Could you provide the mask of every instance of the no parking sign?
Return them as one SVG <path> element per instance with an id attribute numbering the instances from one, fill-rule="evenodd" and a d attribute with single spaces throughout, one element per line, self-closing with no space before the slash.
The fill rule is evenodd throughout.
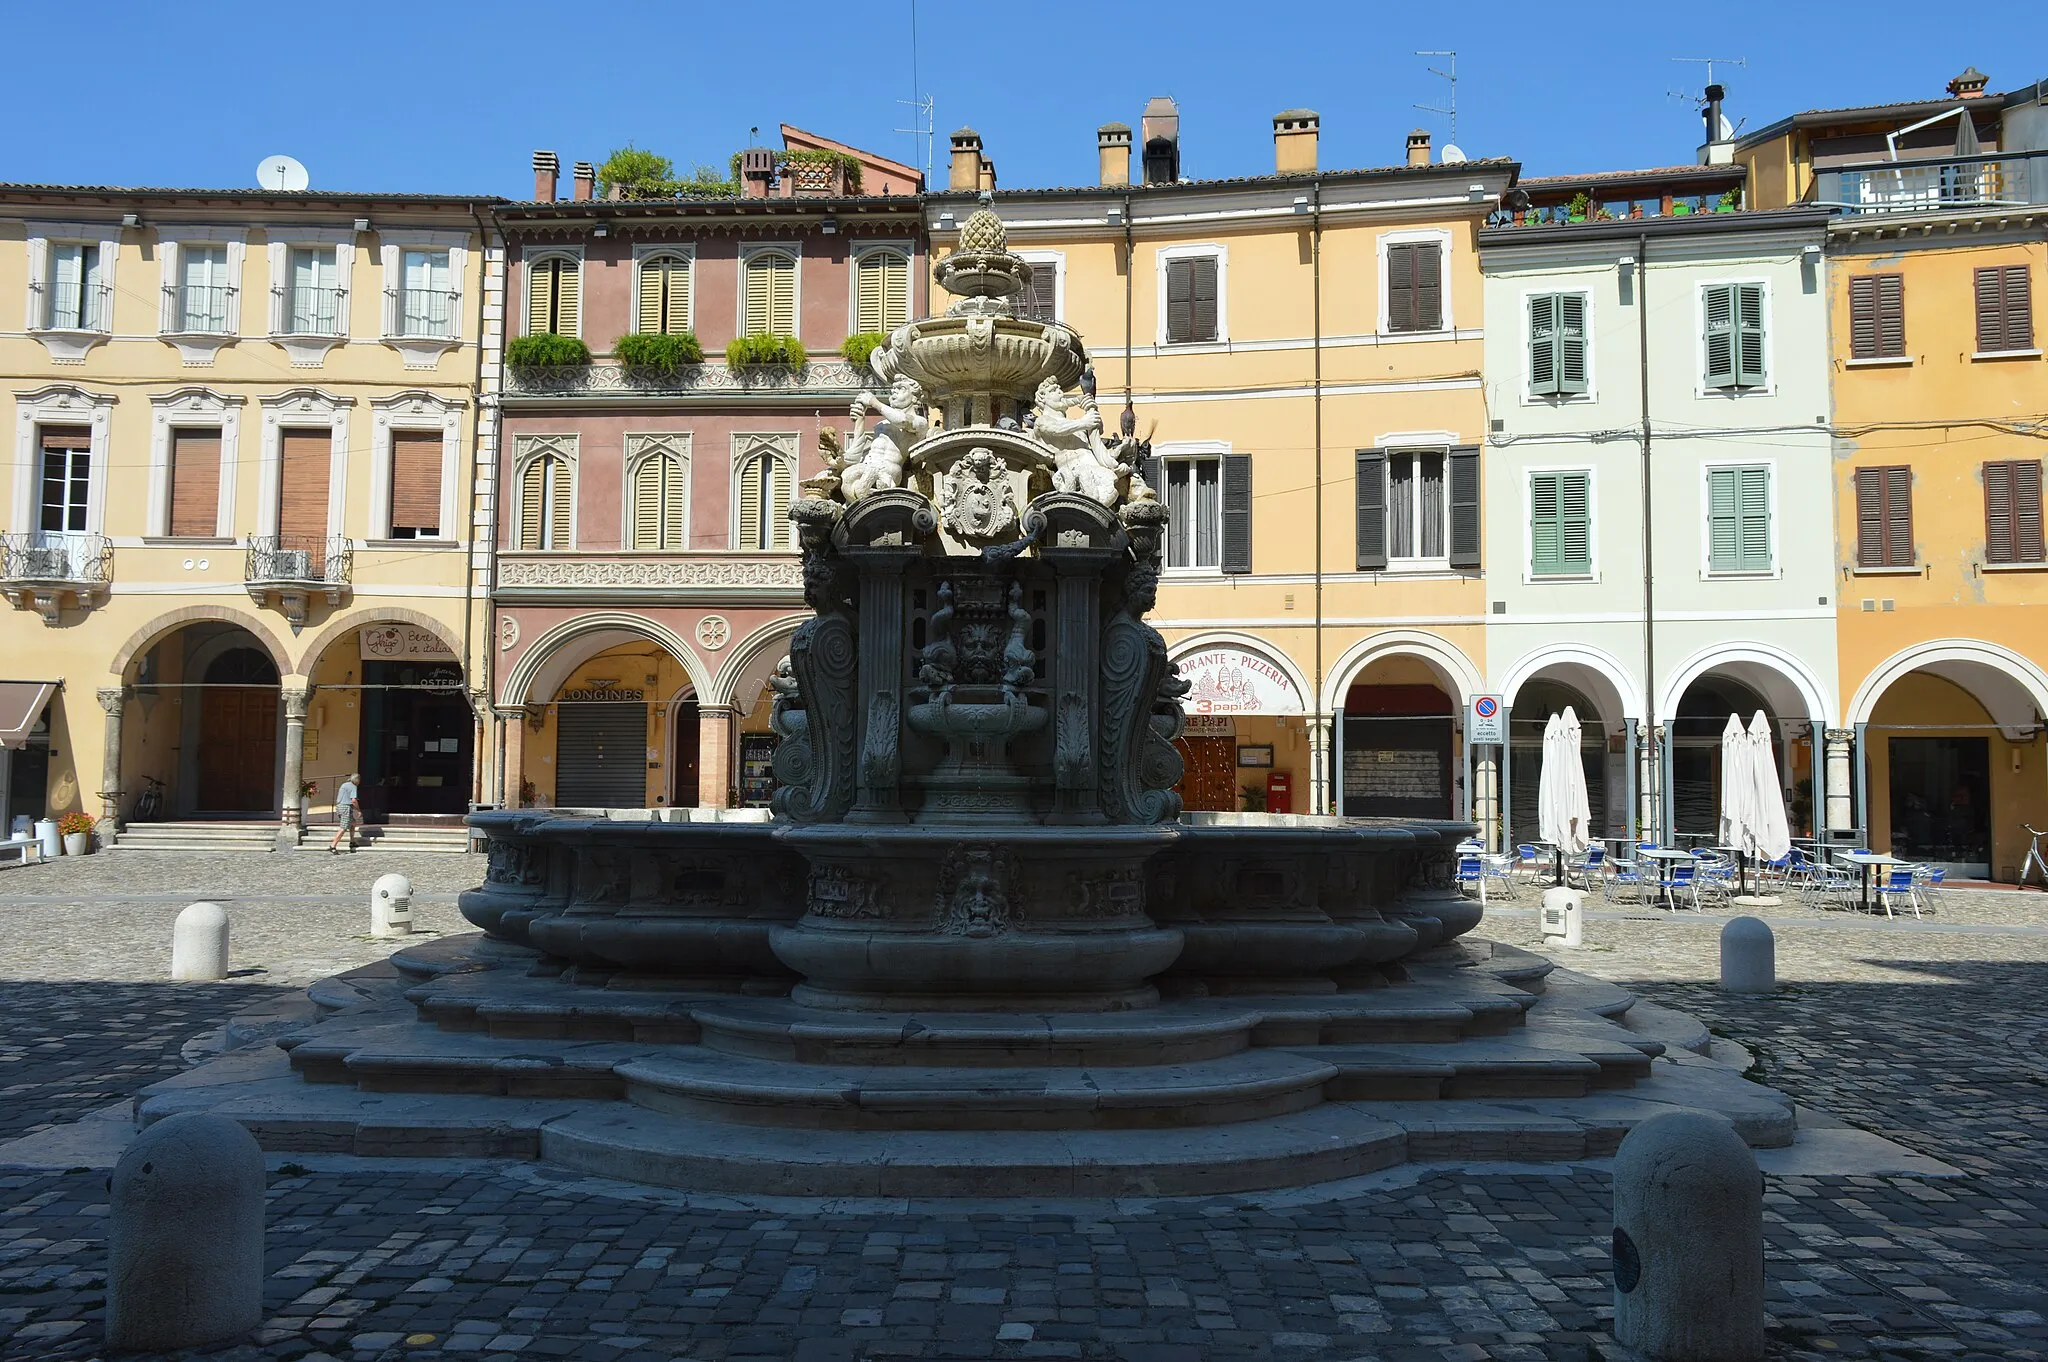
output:
<path id="1" fill-rule="evenodd" d="M 1467 732 L 1467 742 L 1475 744 L 1505 744 L 1505 708 L 1499 695 L 1479 695 L 1472 700 Z"/>

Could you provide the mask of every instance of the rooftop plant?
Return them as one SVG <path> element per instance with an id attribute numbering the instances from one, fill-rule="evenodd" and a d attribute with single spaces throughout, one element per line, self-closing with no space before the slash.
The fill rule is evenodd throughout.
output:
<path id="1" fill-rule="evenodd" d="M 860 159 L 848 153 L 823 149 L 793 149 L 776 153 L 777 166 L 816 165 L 839 166 L 844 172 L 846 193 L 853 194 L 860 193 L 862 182 L 862 167 Z M 737 183 L 741 177 L 741 152 L 735 151 L 730 158 L 729 167 L 732 180 Z"/>

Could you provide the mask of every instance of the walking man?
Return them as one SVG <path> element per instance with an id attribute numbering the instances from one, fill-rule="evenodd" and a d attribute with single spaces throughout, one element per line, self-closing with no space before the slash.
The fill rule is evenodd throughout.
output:
<path id="1" fill-rule="evenodd" d="M 351 773 L 344 779 L 337 792 L 335 805 L 338 825 L 329 847 L 330 854 L 340 854 L 342 841 L 346 838 L 349 852 L 355 851 L 353 836 L 359 813 L 358 773 Z"/>

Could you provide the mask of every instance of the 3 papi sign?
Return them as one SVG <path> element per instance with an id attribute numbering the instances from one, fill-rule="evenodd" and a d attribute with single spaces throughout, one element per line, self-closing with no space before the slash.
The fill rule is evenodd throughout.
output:
<path id="1" fill-rule="evenodd" d="M 1191 685 L 1183 703 L 1187 715 L 1283 715 L 1304 713 L 1303 699 L 1286 671 L 1269 659 L 1242 648 L 1222 647 L 1193 652 L 1176 660 L 1181 674 Z"/>
<path id="2" fill-rule="evenodd" d="M 1506 711 L 1501 697 L 1497 695 L 1480 695 L 1472 699 L 1467 726 L 1467 742 L 1474 744 L 1504 744 L 1506 740 Z"/>

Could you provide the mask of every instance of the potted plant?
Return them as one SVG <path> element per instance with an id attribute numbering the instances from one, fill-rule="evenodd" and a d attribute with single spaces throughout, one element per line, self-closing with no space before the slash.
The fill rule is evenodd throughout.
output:
<path id="1" fill-rule="evenodd" d="M 803 367 L 807 361 L 807 352 L 799 339 L 793 336 L 758 333 L 733 338 L 726 347 L 727 364 L 735 370 L 781 365 L 794 369 Z"/>
<path id="2" fill-rule="evenodd" d="M 506 363 L 513 368 L 555 368 L 588 365 L 591 359 L 590 351 L 582 339 L 548 333 L 542 333 L 514 338 L 506 345 Z"/>
<path id="3" fill-rule="evenodd" d="M 685 366 L 699 364 L 703 358 L 701 346 L 693 333 L 633 333 L 621 336 L 614 342 L 613 355 L 635 381 L 665 381 L 674 379 Z"/>
<path id="4" fill-rule="evenodd" d="M 1715 207 L 1716 212 L 1734 212 L 1740 207 L 1741 193 L 1740 189 L 1731 188 L 1721 196 Z"/>
<path id="5" fill-rule="evenodd" d="M 1566 214 L 1568 222 L 1577 223 L 1586 221 L 1591 205 L 1590 195 L 1582 191 L 1573 196 L 1567 205 Z"/>
<path id="6" fill-rule="evenodd" d="M 71 856 L 82 856 L 89 853 L 95 820 L 81 810 L 62 814 L 58 821 L 58 830 L 62 840 L 65 854 Z"/>
<path id="7" fill-rule="evenodd" d="M 299 794 L 299 802 L 300 826 L 305 826 L 310 813 L 311 801 L 317 790 L 317 781 L 308 779 L 302 782 Z"/>
<path id="8" fill-rule="evenodd" d="M 875 350 L 887 344 L 887 335 L 878 331 L 850 334 L 841 345 L 841 355 L 858 374 L 865 375 L 868 371 L 870 357 Z"/>

